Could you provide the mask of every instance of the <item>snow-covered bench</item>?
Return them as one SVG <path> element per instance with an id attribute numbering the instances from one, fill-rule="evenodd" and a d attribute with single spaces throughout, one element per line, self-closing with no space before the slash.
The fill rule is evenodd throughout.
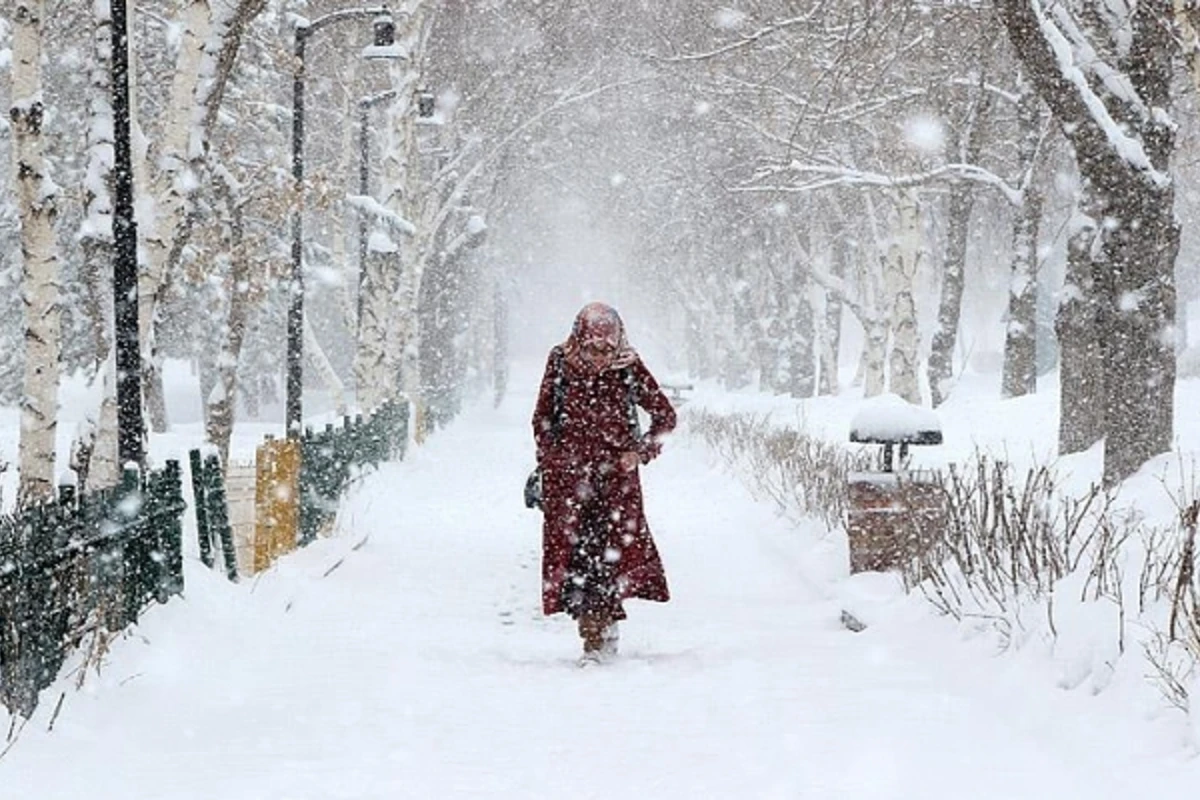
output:
<path id="1" fill-rule="evenodd" d="M 932 411 L 912 404 L 895 395 L 882 395 L 866 401 L 851 421 L 850 441 L 863 444 L 877 444 L 883 447 L 882 471 L 851 473 L 848 479 L 849 500 L 847 526 L 851 572 L 893 569 L 924 553 L 939 537 L 944 526 L 944 505 L 940 487 L 934 475 L 906 470 L 908 446 L 913 445 L 938 445 L 943 441 L 940 423 Z M 900 450 L 897 464 L 892 451 L 898 446 Z"/>

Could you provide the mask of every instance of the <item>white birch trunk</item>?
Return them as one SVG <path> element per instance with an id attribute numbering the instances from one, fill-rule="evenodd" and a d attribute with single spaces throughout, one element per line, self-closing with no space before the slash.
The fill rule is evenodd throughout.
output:
<path id="1" fill-rule="evenodd" d="M 860 366 L 862 377 L 864 397 L 873 397 L 881 394 L 887 389 L 885 363 L 887 352 L 887 322 L 882 319 L 873 319 L 868 321 L 865 330 L 865 338 L 863 354 Z"/>
<path id="2" fill-rule="evenodd" d="M 838 354 L 840 339 L 842 300 L 837 294 L 827 290 L 821 291 L 818 285 L 813 301 L 817 320 L 818 384 L 817 395 L 832 395 L 838 392 Z M 818 245 L 815 249 L 815 257 L 818 263 L 828 265 L 830 275 L 841 280 L 845 272 L 845 246 L 843 242 L 832 238 L 828 227 L 820 226 L 819 230 Z"/>
<path id="3" fill-rule="evenodd" d="M 93 406 L 86 411 L 92 428 L 83 433 L 84 441 L 75 442 L 76 451 L 86 454 L 86 462 L 77 465 L 82 471 L 80 489 L 84 491 L 113 486 L 119 481 L 115 365 L 113 342 L 112 247 L 112 203 L 110 191 L 114 152 L 111 98 L 111 12 L 108 0 L 96 0 L 93 39 L 95 62 L 91 72 L 89 105 L 91 112 L 87 136 L 88 160 L 85 182 L 85 220 L 79 236 L 85 260 L 83 275 L 88 287 L 97 370 L 92 382 L 99 385 L 100 391 L 88 393 Z"/>
<path id="4" fill-rule="evenodd" d="M 386 139 L 381 168 L 382 204 L 389 214 L 417 225 L 414 235 L 402 240 L 387 265 L 371 265 L 364 283 L 364 318 L 356 361 L 356 373 L 360 389 L 360 406 L 368 412 L 395 395 L 398 374 L 401 392 L 411 403 L 412 435 L 420 437 L 419 424 L 423 414 L 420 393 L 418 302 L 428 240 L 434 233 L 424 228 L 431 215 L 422 213 L 421 201 L 434 202 L 432 192 L 422 193 L 418 184 L 417 116 L 412 95 L 420 79 L 421 47 L 426 6 L 421 2 L 407 18 L 407 27 L 396 34 L 405 42 L 410 60 L 392 67 L 391 87 L 397 94 L 387 108 Z M 399 230 L 390 235 L 400 238 Z"/>
<path id="5" fill-rule="evenodd" d="M 354 365 L 357 405 L 364 413 L 371 413 L 381 405 L 395 387 L 394 373 L 389 376 L 388 365 L 392 362 L 387 353 L 386 334 L 389 318 L 393 312 L 394 277 L 399 250 L 392 238 L 377 230 L 371 234 L 361 284 L 362 297 L 358 339 Z"/>
<path id="6" fill-rule="evenodd" d="M 142 237 L 146 263 L 139 280 L 139 334 L 144 352 L 150 340 L 156 295 L 164 280 L 174 232 L 186 210 L 187 196 L 190 192 L 188 169 L 188 148 L 200 68 L 211 27 L 211 14 L 208 0 L 187 0 L 180 17 L 181 25 L 179 49 L 168 102 L 166 118 L 157 150 L 157 172 L 152 188 L 156 209 L 155 218 Z"/>
<path id="7" fill-rule="evenodd" d="M 115 366 L 115 350 L 110 348 L 106 359 L 100 366 L 89 387 L 88 399 L 89 407 L 71 443 L 69 465 L 76 473 L 79 489 L 85 492 L 114 486 L 119 482 L 117 430 L 117 416 Z"/>
<path id="8" fill-rule="evenodd" d="M 58 293 L 58 259 L 54 235 L 57 189 L 46 174 L 42 136 L 43 106 L 40 64 L 45 7 L 44 0 L 17 0 L 13 17 L 12 91 L 14 100 L 10 116 L 13 126 L 22 253 L 22 294 L 25 311 L 25 362 L 20 437 L 18 506 L 51 500 L 54 496 L 60 337 Z"/>
<path id="9" fill-rule="evenodd" d="M 914 285 L 921 252 L 921 229 L 920 208 L 914 193 L 902 191 L 898 194 L 894 226 L 894 236 L 889 244 L 884 262 L 884 287 L 890 308 L 891 346 L 889 357 L 890 391 L 908 401 L 920 405 L 922 401 L 918 378 L 919 360 L 919 338 Z"/>
<path id="10" fill-rule="evenodd" d="M 86 136 L 87 163 L 84 181 L 84 218 L 79 231 L 80 247 L 83 255 L 82 278 L 87 287 L 86 306 L 92 329 L 93 356 L 97 371 L 101 368 L 111 347 L 113 325 L 112 270 L 113 242 L 111 184 L 114 159 L 113 126 L 111 102 L 111 15 L 108 0 L 97 0 L 95 7 L 93 42 L 94 59 L 89 78 L 89 120 Z"/>
<path id="11" fill-rule="evenodd" d="M 875 245 L 868 257 L 859 254 L 860 288 L 863 298 L 858 314 L 865 333 L 864 347 L 859 369 L 863 384 L 865 398 L 883 394 L 887 387 L 886 356 L 891 309 L 890 298 L 880 274 L 886 272 L 886 248 L 877 224 L 876 209 L 870 195 L 865 195 L 864 200 L 867 221 L 870 226 Z"/>
<path id="12" fill-rule="evenodd" d="M 99 408 L 99 418 L 86 483 L 81 489 L 90 490 L 113 487 L 117 485 L 121 477 L 121 472 L 118 454 L 118 411 L 116 397 L 116 377 L 115 350 L 111 349 L 101 372 L 102 388 L 102 397 Z"/>

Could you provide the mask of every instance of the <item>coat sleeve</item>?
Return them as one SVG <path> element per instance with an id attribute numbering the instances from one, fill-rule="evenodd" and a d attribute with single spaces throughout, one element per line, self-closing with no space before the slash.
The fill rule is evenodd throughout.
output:
<path id="1" fill-rule="evenodd" d="M 532 419 L 532 423 L 538 464 L 542 464 L 544 455 L 553 447 L 552 428 L 553 424 L 554 388 L 557 365 L 561 356 L 560 348 L 554 347 L 548 356 Z"/>
<path id="2" fill-rule="evenodd" d="M 663 437 L 674 429 L 677 423 L 676 411 L 670 401 L 644 363 L 639 359 L 634 366 L 635 378 L 638 383 L 638 404 L 652 417 L 649 429 L 637 447 L 642 463 L 647 463 L 659 454 Z"/>

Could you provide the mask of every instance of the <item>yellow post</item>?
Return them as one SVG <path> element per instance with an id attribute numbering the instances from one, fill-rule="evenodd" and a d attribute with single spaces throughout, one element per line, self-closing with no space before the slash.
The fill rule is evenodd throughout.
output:
<path id="1" fill-rule="evenodd" d="M 295 548 L 299 530 L 299 482 L 301 454 L 300 442 L 294 438 L 269 439 L 256 449 L 257 475 L 256 480 L 255 530 L 253 569 L 256 573 L 268 568 L 275 559 Z"/>

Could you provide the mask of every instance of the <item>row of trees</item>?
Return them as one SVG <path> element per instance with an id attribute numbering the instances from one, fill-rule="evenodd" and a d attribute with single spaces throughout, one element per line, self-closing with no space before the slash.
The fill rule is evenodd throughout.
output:
<path id="1" fill-rule="evenodd" d="M 278 399 L 285 349 L 282 336 L 290 286 L 287 214 L 301 201 L 308 210 L 303 254 L 310 301 L 303 331 L 311 384 L 321 382 L 344 402 L 343 382 L 353 377 L 359 406 L 367 410 L 402 392 L 427 407 L 426 396 L 440 397 L 439 414 L 454 405 L 453 393 L 433 391 L 460 380 L 465 371 L 463 331 L 467 296 L 491 297 L 465 258 L 487 235 L 484 205 L 494 164 L 536 124 L 597 89 L 594 81 L 546 97 L 540 107 L 509 114 L 505 69 L 459 69 L 474 11 L 465 3 L 412 0 L 388 8 L 397 30 L 396 57 L 384 69 L 361 60 L 370 24 L 331 26 L 309 44 L 307 182 L 299 198 L 284 167 L 290 146 L 294 31 L 348 8 L 372 8 L 343 2 L 141 0 L 129 16 L 135 70 L 134 169 L 140 234 L 139 333 L 143 348 L 145 403 L 154 430 L 169 426 L 161 383 L 164 358 L 184 356 L 198 363 L 208 438 L 227 454 L 235 410 Z M 19 503 L 47 499 L 54 484 L 57 388 L 63 372 L 82 371 L 95 385 L 92 423 L 72 448 L 74 464 L 92 485 L 110 484 L 116 476 L 112 293 L 112 202 L 111 15 L 108 3 L 81 4 L 64 0 L 17 0 L 0 31 L 4 48 L 11 42 L 10 80 L 3 85 L 14 120 L 2 144 L 12 158 L 5 182 L 21 191 L 3 208 L 3 236 L 20 244 L 21 258 L 5 257 L 9 284 L 23 288 L 24 316 L 6 318 L 5 338 L 27 345 L 5 348 L 3 391 L 23 407 Z M 360 104 L 370 120 L 361 146 L 353 134 Z M 368 112 L 365 100 L 382 95 L 388 99 Z"/>
<path id="2" fill-rule="evenodd" d="M 1012 397 L 1034 391 L 1051 315 L 1064 379 L 1060 447 L 1067 453 L 1105 439 L 1106 479 L 1116 481 L 1170 445 L 1175 355 L 1176 263 L 1181 244 L 1175 184 L 1188 173 L 1178 148 L 1194 125 L 1187 102 L 1196 73 L 1196 10 L 1188 3 L 998 0 L 986 4 L 880 0 L 774 0 L 709 7 L 681 0 L 640 0 L 621 4 L 406 0 L 389 4 L 403 58 L 382 66 L 359 59 L 368 25 L 331 26 L 309 42 L 305 241 L 307 379 L 340 394 L 349 382 L 364 410 L 403 392 L 437 421 L 453 413 L 468 385 L 503 385 L 508 311 L 519 298 L 522 272 L 541 247 L 538 210 L 569 196 L 585 198 L 595 223 L 627 243 L 628 279 L 659 313 L 692 370 L 739 387 L 756 376 L 765 388 L 799 396 L 835 392 L 843 329 L 851 319 L 863 330 L 860 376 L 867 394 L 888 389 L 917 402 L 945 400 L 965 357 L 963 308 L 1005 285 L 1002 392 Z M 161 371 L 167 356 L 198 363 L 208 438 L 226 451 L 235 414 L 279 398 L 289 286 L 288 214 L 298 201 L 288 170 L 294 26 L 358 4 L 328 0 L 139 0 L 131 18 L 135 79 L 135 161 L 140 240 L 140 324 L 146 403 L 153 428 L 167 428 Z M 22 403 L 21 500 L 45 498 L 53 482 L 56 387 L 63 371 L 83 371 L 95 384 L 94 424 L 75 447 L 89 484 L 115 480 L 111 290 L 112 231 L 111 18 L 105 1 L 11 0 L 0 30 L 8 105 L 0 228 L 0 278 L 23 291 L 1 294 L 0 393 Z"/>
<path id="3" fill-rule="evenodd" d="M 1175 211 L 1190 212 L 1194 201 L 1176 197 L 1175 185 L 1189 172 L 1177 145 L 1196 124 L 1190 106 L 1196 64 L 1195 3 L 1004 0 L 986 3 L 890 2 L 760 2 L 690 14 L 686 3 L 663 3 L 653 11 L 591 12 L 592 25 L 627 31 L 628 74 L 654 77 L 620 146 L 635 155 L 639 185 L 624 190 L 647 278 L 687 314 L 693 364 L 739 386 L 757 372 L 762 385 L 799 396 L 834 390 L 841 317 L 848 310 L 865 333 L 860 375 L 868 395 L 886 388 L 915 402 L 941 403 L 953 389 L 962 347 L 964 290 L 974 273 L 976 298 L 996 283 L 1006 287 L 1000 392 L 1012 398 L 1035 390 L 1044 346 L 1056 338 L 1062 378 L 1060 451 L 1073 453 L 1104 439 L 1106 482 L 1117 482 L 1172 443 L 1176 349 L 1185 343 L 1176 326 L 1176 268 L 1182 242 Z"/>

